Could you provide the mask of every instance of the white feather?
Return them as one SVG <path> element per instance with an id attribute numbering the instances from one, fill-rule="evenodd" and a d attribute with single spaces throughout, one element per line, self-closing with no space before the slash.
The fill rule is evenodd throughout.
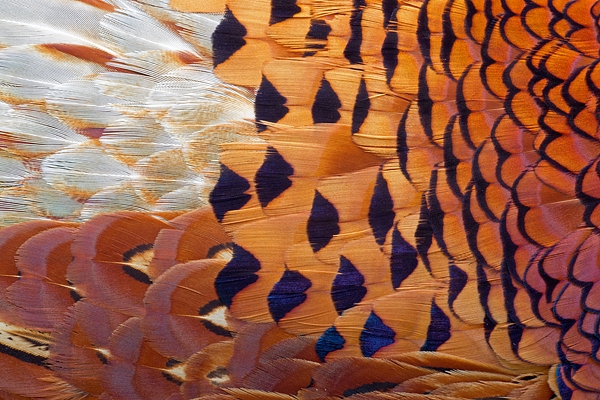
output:
<path id="1" fill-rule="evenodd" d="M 30 172 L 19 157 L 17 157 L 5 151 L 0 151 L 0 189 L 4 189 L 21 185 Z"/>
<path id="2" fill-rule="evenodd" d="M 136 51 L 156 50 L 179 51 L 195 54 L 195 49 L 176 34 L 159 21 L 153 18 L 129 1 L 121 0 L 113 2 L 119 7 L 118 11 L 106 15 L 101 22 L 101 26 L 100 35 L 105 42 L 123 49 L 123 53 L 128 53 Z"/>
<path id="3" fill-rule="evenodd" d="M 58 189 L 71 194 L 74 197 L 87 198 L 100 191 L 112 186 L 118 186 L 124 182 L 135 179 L 135 174 L 124 164 L 117 160 L 102 149 L 94 146 L 87 146 L 84 145 L 55 153 L 45 158 L 41 164 L 42 175 L 46 182 Z"/>
<path id="4" fill-rule="evenodd" d="M 49 93 L 46 102 L 47 109 L 50 113 L 64 121 L 80 120 L 89 123 L 90 125 L 105 126 L 115 123 L 122 115 L 113 106 L 115 99 L 112 97 L 104 95 L 99 90 L 93 77 L 76 79 L 55 87 Z"/>
<path id="5" fill-rule="evenodd" d="M 100 139 L 100 141 L 109 152 L 129 165 L 156 152 L 175 149 L 181 147 L 181 143 L 174 139 L 164 131 L 161 125 L 156 122 L 154 118 L 144 117 L 146 118 L 123 118 L 117 121 L 107 129 Z"/>
<path id="6" fill-rule="evenodd" d="M 170 0 L 139 0 L 141 7 L 154 17 L 164 21 L 168 21 L 180 28 L 179 33 L 186 41 L 207 52 L 212 54 L 212 44 L 211 40 L 212 34 L 219 23 L 223 16 L 221 13 L 217 14 L 209 14 L 182 12 L 176 11 L 170 8 Z"/>
<path id="7" fill-rule="evenodd" d="M 149 109 L 162 109 L 168 112 L 160 120 L 167 131 L 182 141 L 187 141 L 189 136 L 209 126 L 234 121 L 252 120 L 254 115 L 253 96 L 245 90 L 222 83 L 208 70 L 199 66 L 188 66 L 174 71 L 169 74 L 170 80 L 158 83 L 149 100 Z"/>
<path id="8" fill-rule="evenodd" d="M 111 54 L 116 54 L 117 49 L 100 40 L 99 35 L 100 22 L 107 12 L 79 1 L 63 0 L 47 0 L 34 2 L 25 0 L 0 1 L 0 23 L 3 27 L 0 31 L 0 43 L 6 46 L 14 46 L 26 44 L 60 43 L 82 45 L 99 49 Z"/>
<path id="9" fill-rule="evenodd" d="M 134 188 L 130 185 L 126 183 L 118 187 L 114 187 L 108 188 L 95 194 L 88 199 L 82 207 L 80 219 L 85 221 L 100 213 L 104 213 L 120 211 L 128 211 L 149 212 L 152 208 L 138 196 Z"/>
<path id="10" fill-rule="evenodd" d="M 221 82 L 210 70 L 211 35 L 221 19 L 220 15 L 178 12 L 170 7 L 170 0 L 105 0 L 95 6 L 72 0 L 49 0 L 33 3 L 28 0 L 15 0 L 0 3 L 0 125 L 0 178 L 0 226 L 32 218 L 58 218 L 68 220 L 85 220 L 100 212 L 127 210 L 148 211 L 183 210 L 202 206 L 218 176 L 218 150 L 223 142 L 234 140 L 259 140 L 253 132 L 253 93 Z M 98 55 L 85 47 L 103 51 L 96 62 L 79 58 L 77 54 Z M 79 48 L 64 45 L 85 46 Z"/>
<path id="11" fill-rule="evenodd" d="M 49 154 L 79 143 L 84 143 L 87 139 L 57 119 L 41 110 L 30 107 L 21 107 L 6 113 L 0 117 L 0 136 L 11 145 L 6 149 L 13 153 L 31 156 Z"/>
<path id="12" fill-rule="evenodd" d="M 57 51 L 45 50 L 38 46 L 14 46 L 0 50 L 0 92 L 4 95 L 24 101 L 36 101 L 41 102 L 48 95 L 50 90 L 73 79 L 101 72 L 103 69 L 100 65 L 66 54 Z"/>

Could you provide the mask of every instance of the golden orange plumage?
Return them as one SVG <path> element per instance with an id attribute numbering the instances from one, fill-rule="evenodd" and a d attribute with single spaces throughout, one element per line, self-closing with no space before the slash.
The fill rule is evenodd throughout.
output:
<path id="1" fill-rule="evenodd" d="M 461 399 L 465 398 L 592 399 L 600 397 L 598 250 L 599 158 L 598 131 L 600 4 L 594 1 L 356 0 L 210 0 L 53 0 L 33 5 L 24 0 L 0 4 L 0 256 L 0 398 L 99 399 Z"/>

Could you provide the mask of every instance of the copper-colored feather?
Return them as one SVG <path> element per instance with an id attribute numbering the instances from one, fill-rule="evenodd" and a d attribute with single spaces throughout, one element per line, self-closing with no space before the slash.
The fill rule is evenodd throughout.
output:
<path id="1" fill-rule="evenodd" d="M 600 180 L 598 133 L 600 5 L 597 1 L 441 0 L 221 0 L 52 0 L 33 5 L 16 0 L 0 4 L 0 273 L 0 397 L 64 399 L 461 399 L 474 398 L 579 399 L 600 397 L 599 325 L 600 283 L 598 247 Z"/>

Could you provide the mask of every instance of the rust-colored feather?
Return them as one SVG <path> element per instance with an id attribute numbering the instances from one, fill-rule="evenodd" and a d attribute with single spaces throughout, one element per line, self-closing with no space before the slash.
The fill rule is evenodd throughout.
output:
<path id="1" fill-rule="evenodd" d="M 256 0 L 51 0 L 34 4 L 12 0 L 0 6 L 0 398 L 95 399 L 467 399 L 472 398 L 583 399 L 600 397 L 600 272 L 600 169 L 599 120 L 600 78 L 600 4 L 595 0 Z"/>

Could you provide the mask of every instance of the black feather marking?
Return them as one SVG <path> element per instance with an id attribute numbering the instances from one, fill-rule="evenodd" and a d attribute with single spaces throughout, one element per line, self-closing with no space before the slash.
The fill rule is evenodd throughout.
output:
<path id="1" fill-rule="evenodd" d="M 323 77 L 321 83 L 311 110 L 314 123 L 334 123 L 338 122 L 341 116 L 338 110 L 342 105 L 337 95 L 325 77 Z"/>
<path id="2" fill-rule="evenodd" d="M 382 46 L 381 53 L 382 53 L 383 65 L 386 71 L 386 81 L 389 85 L 393 76 L 395 71 L 398 64 L 398 56 L 399 52 L 398 47 L 398 41 L 399 41 L 397 32 L 393 31 L 387 31 L 385 39 Z"/>
<path id="3" fill-rule="evenodd" d="M 271 15 L 269 25 L 273 25 L 277 23 L 281 22 L 293 17 L 297 13 L 301 12 L 301 8 L 296 4 L 296 0 L 271 0 Z"/>
<path id="4" fill-rule="evenodd" d="M 279 93 L 273 84 L 263 75 L 260 87 L 258 89 L 255 101 L 255 110 L 256 124 L 258 132 L 266 131 L 267 127 L 263 122 L 270 122 L 275 123 L 282 119 L 290 110 L 285 106 L 287 99 Z"/>
<path id="5" fill-rule="evenodd" d="M 362 20 L 363 8 L 367 6 L 365 0 L 353 0 L 353 5 L 354 9 L 352 12 L 350 19 L 351 36 L 344 50 L 344 57 L 352 64 L 359 64 L 363 62 L 360 53 L 360 48 L 362 44 Z"/>
<path id="6" fill-rule="evenodd" d="M 368 114 L 371 103 L 369 97 L 366 86 L 365 78 L 361 78 L 358 92 L 356 98 L 352 116 L 352 125 L 351 130 L 352 134 L 357 133 L 364 122 Z"/>
<path id="7" fill-rule="evenodd" d="M 232 337 L 231 332 L 221 326 L 217 325 L 206 319 L 202 319 L 201 321 L 205 328 L 217 335 L 225 337 Z M 220 301 L 216 300 L 212 300 L 199 308 L 197 312 L 199 316 L 207 316 L 220 307 L 224 306 Z"/>
<path id="8" fill-rule="evenodd" d="M 265 159 L 263 163 L 255 175 L 255 179 L 257 194 L 262 207 L 266 207 L 270 202 L 276 198 L 291 186 L 293 182 L 288 178 L 294 174 L 294 169 L 273 147 L 269 146 Z"/>
<path id="9" fill-rule="evenodd" d="M 427 254 L 433 242 L 433 229 L 430 223 L 430 215 L 425 198 L 426 194 L 422 194 L 422 201 L 421 205 L 419 222 L 415 233 L 416 245 L 416 249 L 424 264 L 428 271 L 431 272 L 431 270 Z"/>
<path id="10" fill-rule="evenodd" d="M 361 351 L 364 357 L 371 357 L 382 348 L 391 344 L 394 343 L 395 333 L 391 328 L 384 324 L 380 317 L 372 311 L 365 324 L 359 338 Z"/>
<path id="11" fill-rule="evenodd" d="M 215 289 L 221 303 L 228 307 L 230 307 L 235 296 L 245 288 L 258 280 L 258 276 L 256 274 L 261 268 L 260 262 L 249 252 L 240 246 L 234 243 L 233 246 L 233 254 L 232 258 L 227 264 L 219 273 L 215 280 Z"/>
<path id="12" fill-rule="evenodd" d="M 412 274 L 418 265 L 417 253 L 416 249 L 405 240 L 397 228 L 395 228 L 392 234 L 392 250 L 390 260 L 391 278 L 393 287 L 398 288 L 406 278 Z"/>
<path id="13" fill-rule="evenodd" d="M 304 293 L 312 286 L 312 282 L 297 271 L 286 270 L 283 274 L 281 278 L 274 286 L 267 298 L 268 302 L 269 310 L 274 320 L 278 322 L 289 312 L 304 302 L 308 296 Z"/>
<path id="14" fill-rule="evenodd" d="M 325 357 L 331 352 L 342 349 L 345 343 L 345 339 L 342 337 L 334 326 L 332 326 L 325 331 L 319 338 L 315 346 L 315 351 L 321 362 L 325 362 Z"/>
<path id="15" fill-rule="evenodd" d="M 398 1 L 396 0 L 382 0 L 382 10 L 384 17 L 383 28 L 387 28 L 390 21 L 394 19 L 398 6 Z"/>
<path id="16" fill-rule="evenodd" d="M 221 22 L 214 31 L 212 36 L 213 52 L 213 62 L 215 67 L 229 59 L 232 55 L 246 44 L 244 37 L 247 33 L 246 29 L 235 17 L 229 8 L 226 8 L 223 20 Z"/>
<path id="17" fill-rule="evenodd" d="M 140 282 L 148 285 L 152 284 L 150 277 L 144 272 L 129 265 L 122 265 L 122 269 L 127 275 Z M 145 252 L 153 248 L 153 243 L 148 243 L 146 244 L 141 244 L 127 251 L 123 255 L 123 260 L 126 264 L 134 257 L 138 254 Z"/>
<path id="18" fill-rule="evenodd" d="M 451 326 L 449 318 L 445 314 L 442 309 L 437 306 L 435 301 L 433 299 L 430 312 L 431 320 L 428 329 L 426 341 L 420 350 L 423 351 L 435 351 L 451 337 L 450 330 Z"/>
<path id="19" fill-rule="evenodd" d="M 340 232 L 339 224 L 339 216 L 337 210 L 330 201 L 325 198 L 316 190 L 311 211 L 307 224 L 307 234 L 312 248 L 315 253 L 327 245 L 334 236 Z"/>
<path id="20" fill-rule="evenodd" d="M 458 267 L 453 264 L 451 264 L 449 268 L 450 276 L 449 293 L 448 302 L 451 309 L 453 308 L 453 304 L 456 299 L 460 293 L 466 285 L 468 280 L 468 274 Z"/>
<path id="21" fill-rule="evenodd" d="M 365 280 L 363 275 L 358 270 L 346 257 L 342 256 L 340 258 L 340 267 L 337 275 L 332 284 L 331 295 L 336 311 L 341 315 L 345 310 L 350 308 L 361 301 L 368 290 L 363 285 Z"/>
<path id="22" fill-rule="evenodd" d="M 385 241 L 387 234 L 393 225 L 395 216 L 394 207 L 394 203 L 389 191 L 388 184 L 380 169 L 378 175 L 369 207 L 368 220 L 371 227 L 377 243 L 381 246 Z"/>
<path id="23" fill-rule="evenodd" d="M 221 170 L 219 178 L 213 190 L 209 196 L 209 201 L 213 208 L 216 217 L 221 223 L 227 211 L 237 210 L 241 208 L 250 200 L 251 196 L 245 193 L 251 187 L 248 181 L 223 164 L 221 164 Z"/>
<path id="24" fill-rule="evenodd" d="M 348 397 L 357 394 L 361 394 L 373 392 L 377 392 L 378 393 L 383 392 L 387 392 L 391 389 L 398 385 L 398 383 L 390 382 L 374 382 L 362 385 L 355 388 L 345 390 L 343 393 L 343 396 Z"/>

